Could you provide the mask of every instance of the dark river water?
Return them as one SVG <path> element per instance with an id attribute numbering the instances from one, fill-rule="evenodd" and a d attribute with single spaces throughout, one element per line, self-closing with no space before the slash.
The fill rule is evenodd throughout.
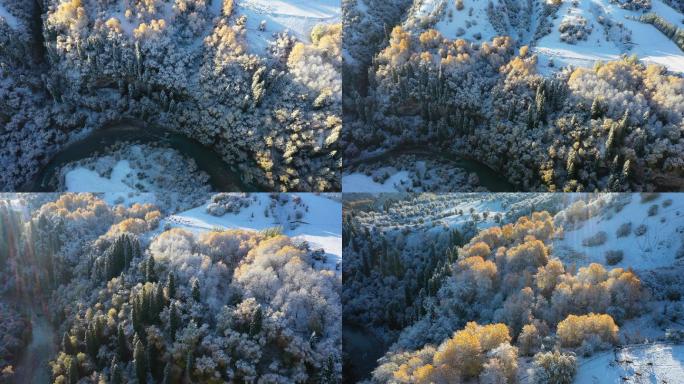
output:
<path id="1" fill-rule="evenodd" d="M 155 144 L 173 149 L 181 153 L 185 157 L 194 159 L 199 169 L 208 174 L 210 178 L 209 183 L 215 191 L 230 192 L 251 192 L 260 188 L 244 183 L 238 173 L 232 171 L 222 158 L 211 149 L 192 139 L 181 134 L 172 132 L 159 127 L 151 126 L 146 126 L 136 122 L 125 121 L 107 126 L 93 132 L 83 139 L 68 145 L 54 156 L 49 163 L 45 166 L 27 183 L 21 187 L 19 191 L 30 192 L 54 192 L 57 187 L 57 180 L 59 169 L 71 162 L 90 157 L 98 153 L 102 153 L 105 148 L 120 142 L 132 142 L 144 144 Z"/>
<path id="2" fill-rule="evenodd" d="M 418 161 L 425 159 L 433 160 L 452 165 L 455 168 L 460 168 L 470 173 L 475 173 L 479 179 L 479 184 L 491 192 L 510 192 L 519 190 L 514 185 L 506 180 L 504 176 L 484 164 L 480 162 L 444 152 L 440 150 L 432 151 L 416 148 L 397 148 L 383 153 L 348 163 L 351 165 L 364 164 L 373 164 L 391 166 L 396 158 L 403 155 L 414 155 Z"/>

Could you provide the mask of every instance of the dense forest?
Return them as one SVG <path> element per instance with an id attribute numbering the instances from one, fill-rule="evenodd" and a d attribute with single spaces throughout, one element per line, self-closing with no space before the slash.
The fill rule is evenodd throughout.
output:
<path id="1" fill-rule="evenodd" d="M 620 23 L 601 13 L 598 5 L 590 9 L 606 36 L 595 32 L 582 48 L 574 48 L 573 39 L 586 39 L 581 30 L 583 9 L 579 2 L 536 2 L 497 1 L 481 9 L 477 2 L 457 1 L 454 10 L 452 2 L 436 1 L 380 1 L 350 0 L 344 2 L 348 32 L 343 50 L 355 59 L 345 62 L 344 125 L 343 142 L 349 166 L 345 173 L 361 172 L 381 178 L 383 167 L 394 165 L 391 158 L 373 166 L 364 165 L 364 159 L 371 158 L 379 152 L 420 148 L 468 158 L 489 166 L 521 191 L 678 191 L 682 188 L 684 79 L 679 72 L 660 64 L 646 62 L 626 48 L 613 59 L 555 67 L 545 53 L 557 47 L 542 47 L 544 41 L 560 33 L 557 43 L 567 52 L 577 49 L 579 55 L 592 53 L 603 44 L 615 45 L 615 30 Z M 669 24 L 653 12 L 641 21 L 653 24 L 675 39 L 684 28 Z M 451 192 L 449 176 L 433 185 L 440 191 Z M 637 1 L 628 1 L 636 6 L 623 11 L 638 16 L 642 8 Z M 465 21 L 467 32 L 453 31 Z M 491 38 L 481 36 L 492 25 Z M 561 3 L 564 9 L 570 16 L 560 13 Z M 656 29 L 647 33 L 660 34 Z"/>
<path id="2" fill-rule="evenodd" d="M 0 118 L 2 140 L 0 186 L 7 191 L 15 190 L 35 174 L 61 149 L 108 124 L 129 119 L 151 126 L 157 126 L 200 142 L 223 159 L 226 168 L 238 172 L 243 181 L 266 190 L 289 190 L 312 191 L 339 190 L 340 155 L 337 142 L 341 129 L 341 24 L 323 24 L 313 27 L 307 39 L 298 39 L 284 31 L 273 37 L 265 49 L 257 50 L 254 36 L 262 31 L 247 28 L 252 23 L 233 0 L 135 0 L 120 2 L 100 0 L 41 1 L 3 0 L 0 4 Z"/>
<path id="3" fill-rule="evenodd" d="M 152 204 L 110 205 L 93 194 L 6 195 L 2 202 L 0 214 L 1 306 L 9 309 L 0 315 L 0 327 L 12 336 L 4 337 L 0 359 L 3 382 L 31 380 L 23 368 L 23 350 L 31 337 L 22 333 L 36 316 L 48 318 L 56 352 L 49 359 L 51 383 L 177 383 L 182 382 L 231 383 L 335 383 L 341 380 L 341 316 L 339 275 L 326 269 L 313 268 L 316 255 L 305 243 L 295 242 L 276 228 L 259 231 L 222 229 L 195 230 L 161 223 L 166 214 Z M 225 195 L 213 201 L 226 201 Z"/>
<path id="4" fill-rule="evenodd" d="M 409 195 L 388 194 L 347 198 L 344 223 L 345 256 L 343 293 L 344 333 L 361 333 L 383 342 L 383 351 L 371 351 L 352 338 L 344 346 L 346 383 L 364 379 L 374 383 L 572 383 L 580 375 L 586 379 L 594 372 L 586 365 L 590 357 L 613 356 L 606 352 L 632 345 L 681 343 L 682 281 L 675 275 L 681 273 L 684 244 L 681 232 L 682 203 L 677 195 L 540 195 L 473 194 Z M 364 365 L 356 357 L 365 348 L 379 360 L 370 373 L 357 371 Z M 656 374 L 632 367 L 620 374 L 633 378 Z M 667 362 L 643 356 L 649 364 L 666 370 Z M 625 365 L 619 357 L 612 366 Z"/>

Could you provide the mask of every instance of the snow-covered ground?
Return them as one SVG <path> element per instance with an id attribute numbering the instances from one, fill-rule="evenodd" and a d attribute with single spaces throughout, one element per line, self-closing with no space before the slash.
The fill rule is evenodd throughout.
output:
<path id="1" fill-rule="evenodd" d="M 518 12 L 530 12 L 529 21 L 518 15 L 501 14 L 498 32 L 487 13 L 489 1 L 462 0 L 463 9 L 457 10 L 456 1 L 436 0 L 416 0 L 404 23 L 404 27 L 419 32 L 427 26 L 437 30 L 448 39 L 462 38 L 472 41 L 489 41 L 500 34 L 502 28 L 522 45 L 530 45 L 539 58 L 538 70 L 547 75 L 558 69 L 570 65 L 581 67 L 591 67 L 595 62 L 617 60 L 622 54 L 635 55 L 644 62 L 663 65 L 673 72 L 684 72 L 684 52 L 671 40 L 652 25 L 637 20 L 644 12 L 620 8 L 616 1 L 602 0 L 563 0 L 554 20 L 551 16 L 546 21 L 552 24 L 550 33 L 535 41 L 534 33 L 542 22 L 542 3 L 546 0 L 533 0 L 531 10 L 526 9 L 526 2 L 517 2 Z M 562 41 L 559 27 L 564 20 L 575 21 L 585 18 L 591 31 L 586 40 L 578 40 L 573 43 Z M 652 0 L 652 8 L 647 12 L 653 12 L 679 28 L 684 28 L 684 15 L 666 4 L 661 0 Z M 511 16 L 517 16 L 524 25 L 513 25 Z M 494 7 L 502 5 L 502 0 L 493 0 Z M 620 38 L 625 34 L 630 36 L 627 40 Z M 552 59 L 553 67 L 548 66 Z"/>
<path id="2" fill-rule="evenodd" d="M 600 198 L 615 202 L 615 199 L 625 199 L 629 202 L 619 212 L 615 212 L 614 205 L 605 208 L 603 212 L 583 222 L 582 227 L 572 230 L 564 230 L 563 239 L 554 241 L 554 253 L 567 262 L 574 262 L 581 266 L 594 262 L 606 264 L 605 251 L 623 251 L 624 259 L 615 265 L 624 268 L 630 267 L 636 269 L 650 269 L 674 265 L 681 260 L 676 259 L 676 255 L 684 241 L 684 200 L 676 194 L 660 194 L 655 200 L 642 203 L 639 194 L 622 194 L 620 195 L 604 195 Z M 608 237 L 604 244 L 593 246 L 584 246 L 581 242 L 601 231 L 605 232 Z M 626 236 L 618 237 L 616 233 L 619 227 L 626 223 L 631 223 L 631 232 Z M 646 232 L 640 236 L 635 235 L 636 228 L 641 225 L 646 226 Z M 648 211 L 654 205 L 658 206 L 656 214 L 649 216 Z M 667 205 L 668 200 L 671 204 Z"/>
<path id="3" fill-rule="evenodd" d="M 574 7 L 572 1 L 563 1 L 551 32 L 539 40 L 534 48 L 540 57 L 539 67 L 543 72 L 548 71 L 548 59 L 553 59 L 556 68 L 568 65 L 590 67 L 597 61 L 606 61 L 618 59 L 622 54 L 635 55 L 644 62 L 660 64 L 675 72 L 684 72 L 684 52 L 672 41 L 652 25 L 631 19 L 633 17 L 639 17 L 641 13 L 620 8 L 616 4 L 603 0 L 577 0 L 578 7 Z M 580 40 L 573 44 L 569 44 L 561 41 L 558 26 L 564 17 L 579 17 L 584 17 L 593 28 L 587 40 Z M 615 23 L 622 23 L 626 30 L 631 31 L 631 37 L 630 50 L 623 49 L 620 45 L 606 39 L 603 27 L 598 22 L 599 15 L 611 19 Z M 663 17 L 670 22 L 681 28 L 684 16 L 659 0 L 652 0 L 653 7 L 651 11 Z"/>
<path id="4" fill-rule="evenodd" d="M 17 29 L 19 25 L 19 21 L 18 20 L 15 16 L 8 12 L 8 10 L 4 7 L 2 3 L 0 3 L 0 18 L 4 19 L 11 28 L 15 30 Z"/>
<path id="5" fill-rule="evenodd" d="M 577 375 L 574 382 L 578 384 L 647 383 L 667 383 L 671 384 L 684 382 L 684 345 L 648 344 L 623 348 L 616 352 L 610 351 L 595 356 L 585 361 L 580 360 Z"/>
<path id="6" fill-rule="evenodd" d="M 263 53 L 274 39 L 274 35 L 286 31 L 301 41 L 311 42 L 310 33 L 314 25 L 335 23 L 341 21 L 341 0 L 236 0 L 237 12 L 241 15 L 247 16 L 247 37 L 250 51 L 257 53 Z M 264 31 L 260 30 L 261 22 L 265 22 Z"/>
<path id="7" fill-rule="evenodd" d="M 398 192 L 403 189 L 397 187 L 398 185 L 405 184 L 410 185 L 411 182 L 406 171 L 400 171 L 391 175 L 385 182 L 381 183 L 374 181 L 372 177 L 361 173 L 354 173 L 342 175 L 342 187 L 344 192 L 351 193 L 357 192 L 362 193 Z"/>
<path id="8" fill-rule="evenodd" d="M 215 228 L 230 229 L 262 230 L 278 226 L 283 227 L 283 233 L 295 239 L 308 242 L 311 249 L 323 249 L 328 256 L 324 268 L 341 272 L 339 265 L 342 259 L 342 206 L 340 202 L 326 196 L 308 193 L 288 194 L 291 199 L 297 195 L 308 208 L 301 220 L 294 221 L 295 216 L 290 205 L 277 206 L 277 212 L 266 215 L 266 211 L 271 203 L 271 193 L 257 193 L 252 195 L 257 199 L 251 205 L 243 209 L 238 213 L 228 213 L 219 217 L 211 215 L 206 210 L 208 203 L 203 205 L 168 217 L 162 220 L 160 228 L 179 227 L 194 231 L 202 231 L 211 230 Z"/>

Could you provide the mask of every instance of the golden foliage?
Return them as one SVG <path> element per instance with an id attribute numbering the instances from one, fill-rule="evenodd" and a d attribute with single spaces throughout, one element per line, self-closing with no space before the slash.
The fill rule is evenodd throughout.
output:
<path id="1" fill-rule="evenodd" d="M 602 341 L 613 343 L 617 343 L 617 334 L 619 329 L 610 315 L 604 314 L 592 314 L 578 316 L 574 315 L 570 315 L 564 320 L 559 323 L 557 329 L 557 333 L 563 346 L 570 347 L 576 347 L 581 345 L 583 341 L 587 339 L 590 335 L 598 335 Z"/>

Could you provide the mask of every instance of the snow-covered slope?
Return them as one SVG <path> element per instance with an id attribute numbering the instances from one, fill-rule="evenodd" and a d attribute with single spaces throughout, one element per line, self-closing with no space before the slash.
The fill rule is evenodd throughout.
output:
<path id="1" fill-rule="evenodd" d="M 652 25 L 635 20 L 643 13 L 624 9 L 605 0 L 581 0 L 573 2 L 564 0 L 557 13 L 558 17 L 550 33 L 539 40 L 533 49 L 540 55 L 540 70 L 548 66 L 548 62 L 552 59 L 558 67 L 569 65 L 589 67 L 596 61 L 615 60 L 623 54 L 634 55 L 645 62 L 663 65 L 672 71 L 684 72 L 684 52 L 672 41 Z M 573 44 L 561 41 L 559 27 L 563 19 L 584 18 L 593 29 L 586 40 L 579 40 Z M 684 16 L 659 0 L 653 0 L 651 12 L 655 13 L 681 28 Z M 621 41 L 621 36 L 629 35 L 629 41 Z M 612 23 L 612 27 L 608 27 L 608 20 Z M 620 22 L 625 28 L 619 27 Z"/>
<path id="2" fill-rule="evenodd" d="M 296 213 L 291 204 L 277 205 L 275 211 L 268 209 L 272 201 L 272 194 L 266 193 L 251 194 L 256 199 L 249 206 L 241 209 L 239 213 L 227 213 L 222 216 L 214 216 L 206 212 L 208 203 L 203 205 L 165 218 L 159 228 L 180 227 L 193 231 L 204 231 L 216 228 L 229 228 L 255 230 L 262 230 L 278 226 L 282 227 L 284 234 L 299 240 L 307 242 L 312 250 L 323 249 L 328 256 L 320 267 L 341 272 L 340 265 L 342 258 L 342 240 L 341 231 L 342 203 L 329 196 L 306 193 L 286 195 L 291 199 L 298 197 L 307 208 L 300 220 L 296 218 Z"/>
<path id="3" fill-rule="evenodd" d="M 427 28 L 437 29 L 447 39 L 463 38 L 472 41 L 486 41 L 503 34 L 511 36 L 521 45 L 530 45 L 539 57 L 539 71 L 546 74 L 568 65 L 590 67 L 596 62 L 614 60 L 624 54 L 635 55 L 644 62 L 660 64 L 675 72 L 684 72 L 684 53 L 673 41 L 651 24 L 641 22 L 637 19 L 646 12 L 657 14 L 676 27 L 684 29 L 684 15 L 660 0 L 652 0 L 651 10 L 637 9 L 633 10 L 620 7 L 618 3 L 630 3 L 629 1 L 589 0 L 562 0 L 555 14 L 544 13 L 545 0 L 533 0 L 529 2 L 521 0 L 494 0 L 490 9 L 488 1 L 472 0 L 453 1 L 441 0 L 416 0 L 403 23 L 405 28 L 418 32 Z M 585 25 L 577 30 L 567 26 Z"/>
<path id="4" fill-rule="evenodd" d="M 287 31 L 301 41 L 311 42 L 310 33 L 313 27 L 318 24 L 327 24 L 339 22 L 341 15 L 341 7 L 340 0 L 237 0 L 237 12 L 247 17 L 247 37 L 250 48 L 254 53 L 263 52 L 274 39 L 274 35 Z M 265 28 L 260 28 L 263 22 Z"/>
<path id="5" fill-rule="evenodd" d="M 581 384 L 592 384 L 597 383 L 613 384 L 634 382 L 639 383 L 682 383 L 684 376 L 684 346 L 680 345 L 657 344 L 636 346 L 623 348 L 616 352 L 610 351 L 593 357 L 586 361 L 581 361 L 574 383 Z"/>
<path id="6" fill-rule="evenodd" d="M 587 220 L 575 225 L 575 229 L 568 229 L 569 225 L 565 222 L 559 221 L 564 228 L 563 238 L 554 242 L 554 254 L 569 263 L 575 263 L 580 266 L 595 262 L 606 264 L 606 251 L 622 251 L 623 259 L 614 265 L 625 268 L 629 267 L 639 270 L 670 266 L 684 262 L 676 257 L 684 245 L 684 199 L 678 198 L 676 194 L 661 194 L 653 200 L 643 202 L 639 194 L 618 194 L 616 195 L 603 195 L 597 203 L 598 213 Z M 605 233 L 607 239 L 602 244 L 586 245 L 586 241 L 601 232 Z M 624 225 L 625 232 L 628 225 L 630 232 L 618 237 L 618 229 Z M 558 223 L 560 218 L 574 209 L 570 207 L 556 216 Z M 638 235 L 640 226 L 645 229 L 645 233 Z M 649 210 L 656 211 L 653 215 L 649 215 Z"/>

